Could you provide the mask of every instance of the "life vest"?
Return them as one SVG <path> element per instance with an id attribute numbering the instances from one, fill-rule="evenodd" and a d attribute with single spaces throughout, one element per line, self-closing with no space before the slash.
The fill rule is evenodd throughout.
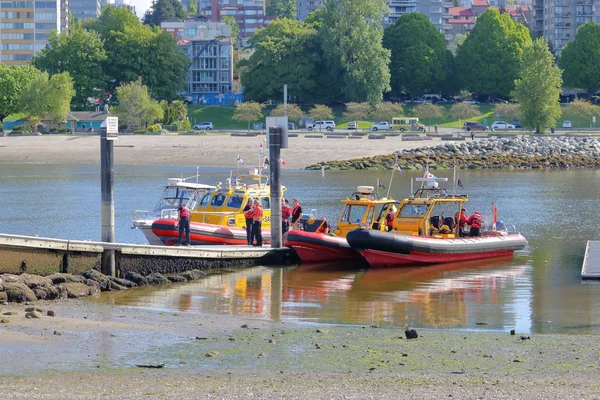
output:
<path id="1" fill-rule="evenodd" d="M 472 227 L 470 228 L 475 228 L 477 229 L 481 227 L 482 221 L 482 217 L 480 213 L 481 212 L 476 212 L 470 217 L 469 218 L 467 223 Z"/>
<path id="2" fill-rule="evenodd" d="M 294 223 L 301 217 L 302 213 L 302 209 L 300 204 L 299 203 L 293 208 L 292 213 L 292 222 Z"/>
<path id="3" fill-rule="evenodd" d="M 394 214 L 390 212 L 391 213 L 387 213 L 385 217 L 387 225 L 387 226 L 391 227 L 393 226 Z"/>
<path id="4" fill-rule="evenodd" d="M 467 219 L 465 214 L 461 212 L 460 215 L 457 213 L 456 212 L 455 218 L 460 229 L 465 227 L 467 223 Z"/>
<path id="5" fill-rule="evenodd" d="M 289 206 L 284 205 L 283 207 L 282 205 L 282 218 L 283 222 L 287 222 L 291 214 L 291 210 Z"/>
<path id="6" fill-rule="evenodd" d="M 253 219 L 255 222 L 260 221 L 262 221 L 263 215 L 263 211 L 262 206 L 258 205 L 254 207 L 253 212 Z"/>
<path id="7" fill-rule="evenodd" d="M 247 208 L 247 210 L 244 215 L 246 219 L 253 219 L 253 207 L 248 204 L 245 209 L 246 210 Z"/>
<path id="8" fill-rule="evenodd" d="M 190 211 L 187 206 L 184 205 L 180 207 L 179 213 L 180 217 L 185 217 L 189 218 L 191 215 Z"/>

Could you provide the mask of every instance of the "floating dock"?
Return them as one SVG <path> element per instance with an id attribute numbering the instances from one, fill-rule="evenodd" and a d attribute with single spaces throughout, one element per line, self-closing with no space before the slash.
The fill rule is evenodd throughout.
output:
<path id="1" fill-rule="evenodd" d="M 583 279 L 600 279 L 600 241 L 587 241 L 586 249 L 583 263 L 581 275 Z"/>
<path id="2" fill-rule="evenodd" d="M 292 251 L 287 248 L 274 249 L 269 246 L 256 247 L 250 246 L 227 246 L 223 245 L 207 246 L 162 246 L 82 241 L 4 234 L 0 234 L 0 273 L 26 273 L 45 275 L 61 272 L 78 274 L 93 268 L 100 269 L 103 250 L 115 250 L 117 272 L 123 274 L 128 271 L 136 272 L 146 275 L 156 272 L 163 273 L 175 273 L 195 269 L 208 269 L 238 267 L 247 267 L 259 265 L 281 266 L 294 264 L 296 260 Z"/>

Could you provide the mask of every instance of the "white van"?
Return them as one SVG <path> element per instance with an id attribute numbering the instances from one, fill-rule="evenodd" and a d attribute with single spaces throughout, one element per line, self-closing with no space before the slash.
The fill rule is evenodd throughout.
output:
<path id="1" fill-rule="evenodd" d="M 434 103 L 440 100 L 441 100 L 441 95 L 437 94 L 425 94 L 420 98 L 420 102 L 425 103 Z"/>

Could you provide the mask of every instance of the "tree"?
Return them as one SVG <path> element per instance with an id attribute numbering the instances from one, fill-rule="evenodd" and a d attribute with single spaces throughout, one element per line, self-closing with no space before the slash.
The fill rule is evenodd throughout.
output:
<path id="1" fill-rule="evenodd" d="M 156 26 L 160 27 L 160 23 L 165 22 L 184 21 L 187 16 L 187 12 L 179 0 L 154 0 L 149 10 L 146 11 L 142 22 L 153 27 Z"/>
<path id="2" fill-rule="evenodd" d="M 514 87 L 514 82 L 518 77 L 524 48 L 531 44 L 531 38 L 526 27 L 514 21 L 508 13 L 500 13 L 498 9 L 489 8 L 486 12 L 480 15 L 472 32 L 458 48 L 456 55 L 456 68 L 459 73 L 459 77 L 469 91 L 481 94 L 487 94 L 493 97 L 499 95 L 509 97 Z"/>
<path id="3" fill-rule="evenodd" d="M 362 103 L 350 102 L 345 104 L 346 110 L 344 113 L 344 117 L 350 120 L 354 120 L 358 124 L 358 120 L 365 118 L 369 115 L 372 110 L 371 104 L 364 102 Z"/>
<path id="4" fill-rule="evenodd" d="M 241 70 L 241 81 L 244 87 L 246 99 L 255 101 L 264 102 L 271 98 L 283 98 L 283 83 L 287 84 L 289 93 L 300 103 L 309 102 L 314 99 L 314 93 L 319 91 L 319 76 L 315 64 L 320 60 L 316 38 L 317 32 L 314 26 L 293 20 L 285 18 L 275 20 L 256 32 L 249 42 L 254 51 L 250 58 L 239 63 Z"/>
<path id="5" fill-rule="evenodd" d="M 75 23 L 69 32 L 59 34 L 53 30 L 47 36 L 49 44 L 34 56 L 32 64 L 41 70 L 47 71 L 50 75 L 68 71 L 73 80 L 76 94 L 72 104 L 74 109 L 84 109 L 88 104 L 88 98 L 103 98 L 104 76 L 102 66 L 107 58 L 102 41 L 97 32 L 85 30 L 82 25 Z"/>
<path id="6" fill-rule="evenodd" d="M 194 16 L 198 15 L 198 5 L 197 0 L 191 0 L 189 1 L 188 10 L 188 14 L 192 16 Z"/>
<path id="7" fill-rule="evenodd" d="M 494 110 L 495 114 L 506 119 L 510 120 L 520 118 L 520 105 L 516 103 L 499 103 L 494 106 Z"/>
<path id="8" fill-rule="evenodd" d="M 566 110 L 568 113 L 576 115 L 578 118 L 578 131 L 580 130 L 582 117 L 590 117 L 598 113 L 598 107 L 585 100 L 581 99 L 576 99 L 567 105 Z M 557 117 L 561 115 L 559 114 Z"/>
<path id="9" fill-rule="evenodd" d="M 401 104 L 397 103 L 385 102 L 381 102 L 376 105 L 375 109 L 371 111 L 370 116 L 373 118 L 378 120 L 391 122 L 391 120 L 395 117 L 401 116 L 403 112 L 403 108 Z"/>
<path id="10" fill-rule="evenodd" d="M 120 121 L 127 125 L 127 130 L 145 123 L 152 123 L 163 118 L 164 114 L 163 109 L 159 103 L 151 98 L 147 86 L 143 85 L 140 77 L 135 82 L 121 84 L 117 90 L 117 97 L 119 101 L 119 105 L 113 108 L 112 112 L 119 117 Z"/>
<path id="11" fill-rule="evenodd" d="M 563 70 L 564 85 L 570 87 L 584 89 L 591 95 L 600 89 L 600 25 L 589 22 L 578 28 L 574 40 L 563 47 L 558 63 Z"/>
<path id="12" fill-rule="evenodd" d="M 331 108 L 325 105 L 316 104 L 314 107 L 309 110 L 309 114 L 312 119 L 315 120 L 322 120 L 329 119 L 333 118 L 333 112 Z"/>
<path id="13" fill-rule="evenodd" d="M 249 102 L 241 103 L 237 104 L 234 113 L 233 117 L 234 120 L 247 121 L 248 125 L 248 133 L 250 129 L 250 123 L 259 119 L 263 117 L 261 104 L 253 101 L 247 101 Z"/>
<path id="14" fill-rule="evenodd" d="M 334 73 L 339 74 L 343 82 L 340 90 L 343 101 L 359 102 L 368 101 L 373 107 L 381 100 L 383 93 L 389 91 L 390 73 L 389 69 L 390 57 L 390 51 L 382 47 L 383 29 L 381 23 L 384 16 L 389 10 L 386 4 L 386 0 L 326 0 L 323 9 L 323 23 L 319 32 L 322 42 L 322 50 L 326 66 Z"/>
<path id="15" fill-rule="evenodd" d="M 25 113 L 34 125 L 34 131 L 37 131 L 37 124 L 41 119 L 43 115 L 47 115 L 56 123 L 61 123 L 65 121 L 67 115 L 70 110 L 70 102 L 75 93 L 73 86 L 73 81 L 68 72 L 53 75 L 51 78 L 47 72 L 42 72 L 29 82 L 28 86 L 22 91 L 19 101 L 19 108 L 21 112 Z"/>
<path id="16" fill-rule="evenodd" d="M 467 119 L 475 117 L 481 114 L 477 107 L 471 104 L 463 102 L 459 102 L 454 104 L 450 109 L 450 115 L 454 118 L 458 119 L 459 123 L 459 130 L 461 127 L 461 119 Z"/>
<path id="17" fill-rule="evenodd" d="M 19 111 L 20 94 L 26 89 L 30 82 L 40 74 L 40 71 L 31 65 L 27 64 L 22 66 L 8 66 L 4 63 L 0 63 L 0 124 L 8 116 Z"/>
<path id="18" fill-rule="evenodd" d="M 298 121 L 306 116 L 305 114 L 298 105 L 294 104 L 290 104 L 284 105 L 285 104 L 280 104 L 274 108 L 271 112 L 271 116 L 287 116 L 289 121 Z"/>
<path id="19" fill-rule="evenodd" d="M 431 123 L 431 118 L 443 118 L 443 112 L 441 107 L 430 103 L 421 103 L 416 106 L 412 111 L 414 115 L 420 118 L 426 118 L 428 122 L 429 130 Z"/>
<path id="20" fill-rule="evenodd" d="M 385 29 L 383 39 L 383 46 L 391 51 L 390 71 L 391 75 L 390 83 L 392 94 L 397 96 L 403 93 L 410 94 L 411 98 L 417 97 L 427 91 L 442 92 L 447 79 L 453 78 L 453 55 L 447 48 L 443 34 L 433 25 L 425 14 L 419 13 L 404 13 L 396 22 Z"/>
<path id="21" fill-rule="evenodd" d="M 525 49 L 519 78 L 515 83 L 514 98 L 520 103 L 521 117 L 521 124 L 537 133 L 541 133 L 548 127 L 555 126 L 555 121 L 561 114 L 559 99 L 562 84 L 561 71 L 555 64 L 553 55 L 549 51 L 546 41 L 541 38 L 536 40 Z"/>
<path id="22" fill-rule="evenodd" d="M 266 15 L 281 18 L 285 18 L 296 19 L 296 0 L 266 0 Z"/>

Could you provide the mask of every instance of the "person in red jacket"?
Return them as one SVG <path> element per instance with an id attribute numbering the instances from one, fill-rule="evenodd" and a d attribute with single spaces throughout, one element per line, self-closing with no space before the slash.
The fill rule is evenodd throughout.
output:
<path id="1" fill-rule="evenodd" d="M 253 217 L 253 210 L 254 200 L 251 198 L 249 198 L 247 204 L 243 210 L 245 218 L 247 235 L 247 241 L 249 246 L 252 245 L 252 239 Z"/>
<path id="2" fill-rule="evenodd" d="M 254 201 L 253 214 L 252 242 L 254 242 L 254 238 L 256 238 L 256 244 L 253 246 L 262 246 L 262 229 L 263 209 L 259 200 L 255 199 Z"/>
<path id="3" fill-rule="evenodd" d="M 481 236 L 481 232 L 480 231 L 482 223 L 482 217 L 480 212 L 476 211 L 475 213 L 468 218 L 467 222 L 470 226 L 470 232 L 469 236 L 473 237 L 477 236 Z"/>
<path id="4" fill-rule="evenodd" d="M 293 229 L 297 230 L 300 229 L 300 223 L 302 216 L 303 212 L 301 204 L 297 201 L 299 200 L 295 198 L 293 199 L 292 218 L 292 225 Z"/>
<path id="5" fill-rule="evenodd" d="M 467 223 L 468 220 L 466 214 L 466 209 L 462 208 L 460 215 L 458 215 L 458 212 L 455 217 L 456 223 L 458 227 L 458 237 L 462 237 L 466 236 L 465 230 Z"/>
<path id="6" fill-rule="evenodd" d="M 191 214 L 189 209 L 186 205 L 182 205 L 178 208 L 179 214 L 179 224 L 178 222 L 179 230 L 179 234 L 177 242 L 177 245 L 182 245 L 182 241 L 184 233 L 187 235 L 187 239 L 185 239 L 184 244 L 189 245 L 191 241 L 190 234 L 190 218 Z"/>
<path id="7" fill-rule="evenodd" d="M 291 215 L 291 209 L 289 205 L 289 201 L 286 199 L 282 199 L 282 234 L 285 234 L 289 229 L 289 219 Z"/>

